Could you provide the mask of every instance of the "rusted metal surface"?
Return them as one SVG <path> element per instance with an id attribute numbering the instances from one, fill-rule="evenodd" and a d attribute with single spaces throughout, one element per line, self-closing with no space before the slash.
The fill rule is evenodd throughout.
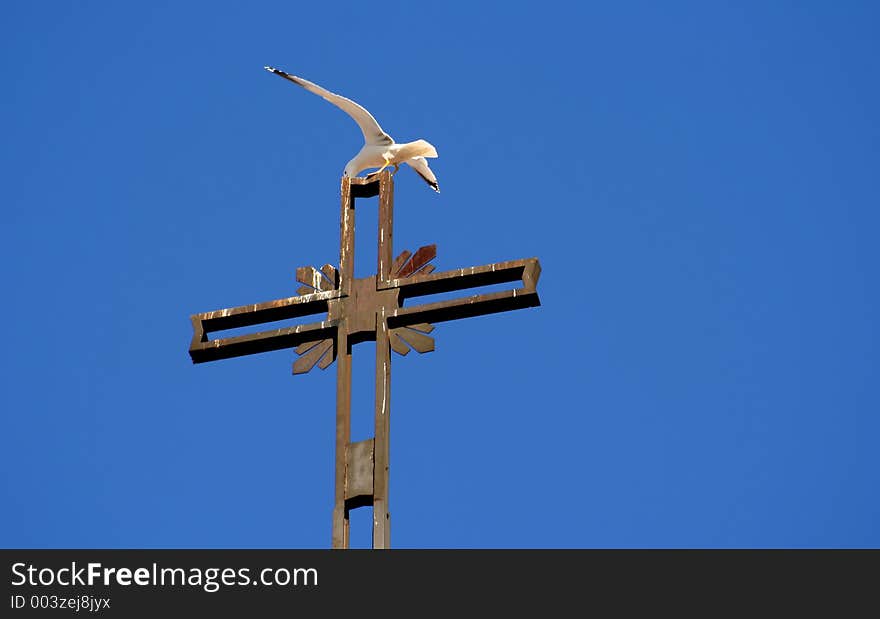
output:
<path id="1" fill-rule="evenodd" d="M 321 269 L 321 272 L 329 283 L 330 285 L 329 289 L 334 289 L 338 288 L 339 280 L 339 274 L 337 269 L 333 266 L 329 264 L 325 264 Z"/>
<path id="2" fill-rule="evenodd" d="M 355 343 L 375 339 L 376 329 L 376 315 L 381 309 L 396 308 L 398 293 L 397 289 L 378 289 L 375 277 L 354 279 L 351 290 L 351 295 L 343 299 L 338 300 L 329 307 L 328 317 L 332 320 L 339 320 L 352 339 Z"/>
<path id="3" fill-rule="evenodd" d="M 316 323 L 296 325 L 248 334 L 212 339 L 207 338 L 210 333 L 242 327 L 254 326 L 277 321 L 302 317 L 327 312 L 329 308 L 328 300 L 339 296 L 339 291 L 331 291 L 295 297 L 198 314 L 191 316 L 193 335 L 189 351 L 192 361 L 199 363 L 293 347 L 305 342 L 332 338 L 338 326 L 336 322 L 325 320 Z"/>
<path id="4" fill-rule="evenodd" d="M 436 245 L 421 246 L 414 254 L 405 249 L 393 259 L 393 177 L 388 170 L 369 178 L 343 178 L 341 183 L 340 254 L 338 269 L 328 263 L 319 269 L 309 266 L 297 268 L 298 296 L 192 315 L 193 335 L 189 356 L 197 363 L 292 347 L 299 357 L 293 364 L 293 374 L 305 373 L 317 365 L 322 370 L 337 360 L 336 413 L 336 467 L 332 535 L 333 548 L 349 548 L 349 510 L 368 505 L 373 506 L 373 548 L 390 548 L 390 516 L 388 499 L 391 378 L 391 350 L 406 356 L 411 349 L 423 354 L 434 350 L 433 323 L 540 305 L 537 289 L 541 266 L 536 258 L 508 261 L 482 266 L 435 272 Z M 351 347 L 366 340 L 376 340 L 376 360 L 374 438 L 351 444 Z M 355 200 L 378 196 L 379 231 L 376 276 L 354 279 Z M 242 327 L 252 327 L 282 320 L 297 319 L 325 313 L 321 320 L 245 334 L 209 339 L 209 334 Z M 452 299 L 414 303 L 422 297 L 501 284 L 513 284 L 509 289 L 468 295 Z"/>
<path id="5" fill-rule="evenodd" d="M 351 377 L 352 359 L 347 330 L 343 329 L 337 332 L 336 428 L 335 449 L 335 485 L 331 543 L 333 548 L 348 548 L 350 537 L 349 507 L 346 503 L 346 483 L 348 476 L 348 452 L 350 441 L 351 411 Z M 359 185 L 351 182 L 351 178 L 343 177 L 341 184 L 339 287 L 344 296 L 350 295 L 354 270 L 355 212 L 355 200 Z"/>
<path id="6" fill-rule="evenodd" d="M 390 450 L 389 446 L 390 430 L 391 364 L 389 333 L 384 308 L 381 308 L 376 318 L 376 357 L 374 438 L 375 442 L 374 455 L 373 522 L 373 549 L 390 549 L 390 516 L 388 494 L 390 467 Z"/>
<path id="7" fill-rule="evenodd" d="M 347 469 L 347 475 L 345 495 L 345 499 L 349 510 L 363 503 L 369 504 L 368 499 L 372 497 L 374 484 L 373 476 L 374 466 L 374 438 L 349 444 L 346 463 Z"/>
<path id="8" fill-rule="evenodd" d="M 343 330 L 338 336 L 336 402 L 335 472 L 335 483 L 334 504 L 332 520 L 332 548 L 349 548 L 349 509 L 346 505 L 345 489 L 348 472 L 347 461 L 347 452 L 350 441 L 351 409 L 351 350 L 348 344 L 347 335 Z"/>
<path id="9" fill-rule="evenodd" d="M 436 245 L 430 245 L 419 248 L 410 260 L 405 260 L 403 264 L 393 273 L 396 278 L 403 278 L 408 277 L 419 270 L 436 257 Z"/>
<path id="10" fill-rule="evenodd" d="M 377 281 L 384 282 L 391 278 L 393 247 L 393 224 L 394 220 L 393 213 L 393 198 L 394 194 L 393 175 L 380 175 L 379 188 L 379 215 L 377 261 Z"/>
<path id="11" fill-rule="evenodd" d="M 401 269 L 406 262 L 413 254 L 408 250 L 403 250 L 395 259 L 392 265 L 391 269 L 391 273 L 396 277 L 397 277 Z"/>

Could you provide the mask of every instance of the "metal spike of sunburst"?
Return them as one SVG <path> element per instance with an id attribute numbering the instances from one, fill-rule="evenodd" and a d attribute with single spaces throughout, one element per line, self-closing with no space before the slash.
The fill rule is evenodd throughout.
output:
<path id="1" fill-rule="evenodd" d="M 410 348 L 419 353 L 426 353 L 434 350 L 434 338 L 426 335 L 434 330 L 434 326 L 428 323 L 422 323 L 409 326 L 391 329 L 389 339 L 392 350 L 401 355 L 408 355 Z M 394 261 L 391 268 L 391 278 L 398 279 L 430 273 L 436 268 L 430 263 L 436 256 L 436 244 L 421 247 L 413 254 L 407 250 L 402 251 Z"/>
<path id="2" fill-rule="evenodd" d="M 293 364 L 293 374 L 303 374 L 309 372 L 316 364 L 323 370 L 330 366 L 336 358 L 336 352 L 333 338 L 305 343 L 297 347 L 295 351 L 299 357 Z M 299 296 L 333 290 L 339 286 L 339 274 L 337 269 L 330 264 L 326 264 L 319 270 L 311 266 L 299 267 L 296 271 L 296 280 L 302 284 L 296 291 Z"/>

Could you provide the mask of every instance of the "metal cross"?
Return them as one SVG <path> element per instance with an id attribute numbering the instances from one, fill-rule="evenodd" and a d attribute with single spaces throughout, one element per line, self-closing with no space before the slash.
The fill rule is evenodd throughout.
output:
<path id="1" fill-rule="evenodd" d="M 316 365 L 324 369 L 337 360 L 336 453 L 335 500 L 333 513 L 332 548 L 349 548 L 349 510 L 373 505 L 373 548 L 390 548 L 390 518 L 388 504 L 390 390 L 390 351 L 406 355 L 411 348 L 422 354 L 433 350 L 432 323 L 541 305 L 536 288 L 540 273 L 539 260 L 531 258 L 434 273 L 435 244 L 421 248 L 413 254 L 406 250 L 393 259 L 393 178 L 388 170 L 367 179 L 343 177 L 341 188 L 341 229 L 339 270 L 328 264 L 319 269 L 304 267 L 297 269 L 297 279 L 302 285 L 294 297 L 191 315 L 194 333 L 189 352 L 194 364 L 293 347 L 300 357 L 293 365 L 293 374 L 306 373 Z M 376 340 L 375 438 L 354 443 L 350 442 L 351 392 L 351 353 L 355 343 Z M 379 196 L 378 272 L 376 276 L 354 279 L 355 199 Z M 324 320 L 241 335 L 208 339 L 210 333 L 313 315 L 326 312 Z M 517 281 L 518 285 L 511 289 L 415 305 L 407 303 L 412 298 Z"/>

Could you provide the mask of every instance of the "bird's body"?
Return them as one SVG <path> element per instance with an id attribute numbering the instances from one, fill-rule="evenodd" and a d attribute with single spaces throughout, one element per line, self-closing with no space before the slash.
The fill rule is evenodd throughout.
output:
<path id="1" fill-rule="evenodd" d="M 268 66 L 265 69 L 290 81 L 321 97 L 340 108 L 352 117 L 360 128 L 364 136 L 365 144 L 354 158 L 349 161 L 343 172 L 345 176 L 353 177 L 365 169 L 378 168 L 380 172 L 390 165 L 397 170 L 398 166 L 405 163 L 413 168 L 435 191 L 439 192 L 439 186 L 436 177 L 428 165 L 426 158 L 437 158 L 437 152 L 433 145 L 422 139 L 406 143 L 395 143 L 391 136 L 384 132 L 375 119 L 366 109 L 351 100 L 331 92 L 307 80 Z"/>
<path id="2" fill-rule="evenodd" d="M 394 143 L 386 145 L 378 144 L 365 144 L 356 156 L 346 165 L 345 173 L 351 177 L 366 169 L 373 168 L 380 168 L 388 164 L 395 165 L 407 163 L 416 158 L 437 157 L 436 151 L 432 145 L 424 140 L 415 140 L 417 141 L 402 144 Z"/>

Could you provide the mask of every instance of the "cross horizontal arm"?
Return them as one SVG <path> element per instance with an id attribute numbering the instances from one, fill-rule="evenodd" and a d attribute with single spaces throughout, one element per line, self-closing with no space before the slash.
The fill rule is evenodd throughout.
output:
<path id="1" fill-rule="evenodd" d="M 432 323 L 494 313 L 540 305 L 536 286 L 540 275 L 540 265 L 536 257 L 487 265 L 397 279 L 384 283 L 380 287 L 400 289 L 400 303 L 408 298 L 454 291 L 502 283 L 519 281 L 523 285 L 517 289 L 482 294 L 408 307 L 401 307 L 388 314 L 388 326 L 392 328 L 427 322 Z"/>
<path id="2" fill-rule="evenodd" d="M 339 321 L 323 321 L 316 323 L 297 325 L 249 334 L 209 340 L 208 333 L 241 327 L 251 326 L 327 312 L 329 301 L 342 296 L 338 290 L 303 295 L 192 315 L 193 337 L 189 352 L 194 364 L 292 347 L 307 342 L 331 337 Z"/>

